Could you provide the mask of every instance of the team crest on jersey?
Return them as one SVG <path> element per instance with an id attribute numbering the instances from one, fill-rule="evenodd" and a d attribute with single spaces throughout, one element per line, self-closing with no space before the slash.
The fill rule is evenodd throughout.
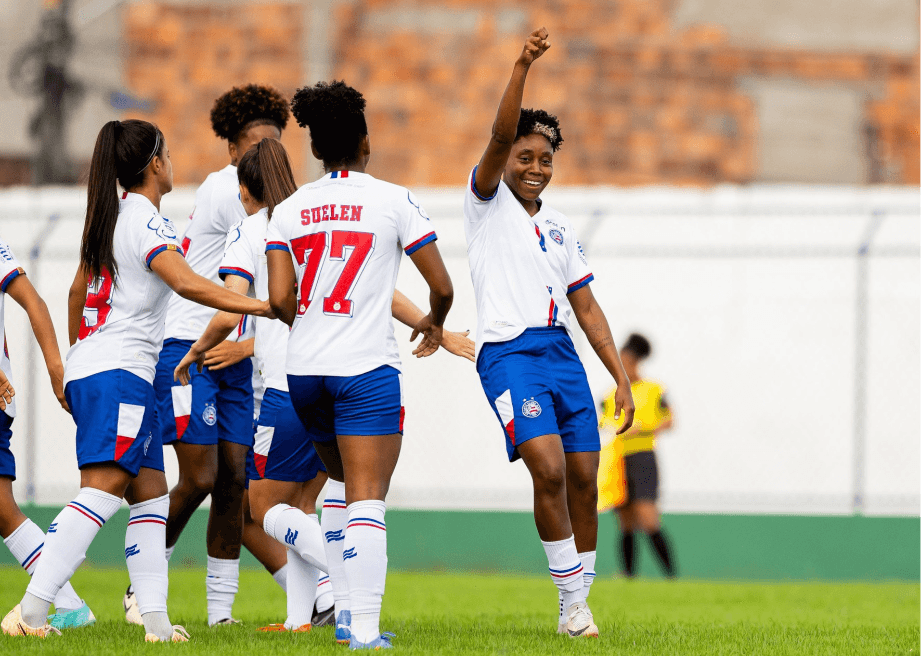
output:
<path id="1" fill-rule="evenodd" d="M 206 403 L 202 414 L 202 418 L 205 423 L 209 426 L 215 426 L 217 419 L 217 414 L 215 406 L 213 403 Z"/>
<path id="2" fill-rule="evenodd" d="M 524 401 L 521 411 L 524 417 L 533 418 L 540 416 L 542 409 L 538 402 L 533 398 Z"/>
<path id="3" fill-rule="evenodd" d="M 559 245 L 563 245 L 563 241 L 564 241 L 562 233 L 558 230 L 552 228 L 549 233 L 551 239 Z"/>

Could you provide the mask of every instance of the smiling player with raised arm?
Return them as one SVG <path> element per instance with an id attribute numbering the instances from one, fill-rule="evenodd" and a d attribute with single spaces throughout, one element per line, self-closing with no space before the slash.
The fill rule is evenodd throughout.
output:
<path id="1" fill-rule="evenodd" d="M 603 313 L 589 287 L 593 277 L 570 220 L 540 199 L 553 174 L 553 156 L 563 142 L 557 118 L 542 110 L 520 109 L 528 69 L 550 46 L 548 31 L 542 28 L 529 35 L 502 98 L 486 151 L 470 175 L 464 202 L 465 229 L 477 307 L 477 369 L 488 400 L 505 431 L 509 460 L 523 459 L 533 480 L 535 523 L 549 561 L 550 574 L 559 591 L 560 610 L 558 631 L 576 637 L 599 635 L 586 601 L 593 578 L 597 535 L 597 478 L 600 442 L 593 400 L 583 366 L 571 340 L 573 313 L 595 351 L 617 383 L 616 411 L 626 415 L 622 431 L 629 429 L 634 409 L 628 380 Z"/>

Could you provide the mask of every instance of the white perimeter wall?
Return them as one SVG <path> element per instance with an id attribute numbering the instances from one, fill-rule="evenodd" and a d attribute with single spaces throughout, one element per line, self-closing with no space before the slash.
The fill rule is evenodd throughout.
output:
<path id="1" fill-rule="evenodd" d="M 574 219 L 597 280 L 592 285 L 619 342 L 633 329 L 646 333 L 655 347 L 646 374 L 667 383 L 677 427 L 659 441 L 663 509 L 669 511 L 851 513 L 856 493 L 869 514 L 915 514 L 919 512 L 919 396 L 921 392 L 918 189 L 754 187 L 705 191 L 568 189 L 546 194 L 547 201 Z M 442 352 L 422 362 L 410 357 L 409 329 L 396 327 L 404 358 L 407 414 L 404 447 L 389 500 L 393 507 L 529 509 L 530 482 L 523 464 L 507 464 L 502 432 L 484 397 L 473 365 Z M 66 293 L 76 266 L 86 196 L 78 189 L 44 190 L 15 189 L 0 192 L 0 237 L 10 243 L 51 308 L 62 350 L 66 350 Z M 57 405 L 39 360 L 36 395 L 29 395 L 28 324 L 22 309 L 8 301 L 6 328 L 20 407 L 12 438 L 21 476 L 13 488 L 24 501 L 28 438 L 36 436 L 35 492 L 39 503 L 66 503 L 78 489 L 73 422 Z M 457 295 L 447 326 L 475 330 L 475 304 L 465 255 L 460 192 L 431 190 L 417 193 L 435 224 Z M 612 382 L 580 333 L 575 338 L 597 400 Z M 164 197 L 162 212 L 183 227 L 193 204 L 193 190 L 183 189 Z M 424 308 L 427 288 L 407 258 L 401 270 L 399 288 Z M 43 244 L 37 267 L 27 262 L 32 243 Z M 866 271 L 866 300 L 858 303 L 861 266 Z M 176 480 L 175 457 L 167 450 L 167 478 Z M 860 265 L 856 252 L 872 234 L 868 255 Z M 62 216 L 48 236 L 46 220 L 54 212 Z M 862 370 L 865 395 L 857 400 L 857 372 Z"/>

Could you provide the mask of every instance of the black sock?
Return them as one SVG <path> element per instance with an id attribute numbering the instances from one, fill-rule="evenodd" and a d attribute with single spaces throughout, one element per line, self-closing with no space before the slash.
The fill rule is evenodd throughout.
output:
<path id="1" fill-rule="evenodd" d="M 674 577 L 676 574 L 671 559 L 669 547 L 666 539 L 661 529 L 656 532 L 649 535 L 651 541 L 666 574 L 670 577 Z"/>
<path id="2" fill-rule="evenodd" d="M 630 577 L 634 576 L 635 570 L 635 541 L 633 532 L 623 532 L 621 535 L 621 549 L 623 568 L 625 574 Z"/>

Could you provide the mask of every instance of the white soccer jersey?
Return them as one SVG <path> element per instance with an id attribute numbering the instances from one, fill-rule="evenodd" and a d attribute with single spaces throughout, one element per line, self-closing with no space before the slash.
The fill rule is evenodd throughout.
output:
<path id="1" fill-rule="evenodd" d="M 248 217 L 233 231 L 218 272 L 222 277 L 229 274 L 244 277 L 254 286 L 256 298 L 268 301 L 268 275 L 265 251 L 268 225 L 267 210 L 263 209 Z M 255 321 L 255 363 L 265 387 L 287 392 L 288 388 L 285 365 L 289 327 L 279 320 L 257 317 Z"/>
<path id="2" fill-rule="evenodd" d="M 122 197 L 114 237 L 114 256 L 118 269 L 115 281 L 107 270 L 99 279 L 88 281 L 88 291 L 77 342 L 68 350 L 64 378 L 65 383 L 105 371 L 120 369 L 128 371 L 152 383 L 164 335 L 164 321 L 171 289 L 149 268 L 154 258 L 166 250 L 182 252 L 175 227 L 169 220 L 161 216 L 155 206 L 143 195 L 127 192 Z"/>
<path id="3" fill-rule="evenodd" d="M 572 336 L 572 310 L 567 295 L 592 281 L 593 277 L 573 226 L 567 217 L 543 202 L 537 214 L 531 217 L 502 180 L 492 198 L 485 198 L 478 193 L 474 184 L 475 167 L 469 178 L 464 201 L 465 232 L 468 246 L 468 256 L 477 304 L 477 355 L 483 343 L 508 341 L 518 336 L 528 327 L 561 326 Z"/>
<path id="4" fill-rule="evenodd" d="M 219 284 L 218 270 L 229 233 L 234 226 L 247 217 L 239 196 L 239 186 L 236 166 L 229 165 L 219 171 L 210 174 L 196 192 L 195 205 L 187 228 L 181 242 L 189 266 L 198 274 Z M 167 315 L 165 337 L 197 341 L 216 312 L 212 309 L 175 295 L 170 299 Z M 234 340 L 248 339 L 251 335 L 244 331 L 238 330 L 227 339 Z"/>
<path id="5" fill-rule="evenodd" d="M 17 277 L 26 273 L 16 259 L 12 251 L 6 242 L 0 239 L 0 335 L 3 339 L 3 348 L 0 354 L 0 368 L 15 389 L 5 332 L 5 298 L 8 285 Z M 13 419 L 16 415 L 16 402 L 14 397 L 13 401 L 5 407 L 5 413 Z"/>
<path id="6" fill-rule="evenodd" d="M 355 376 L 388 364 L 400 370 L 399 352 L 393 329 L 391 305 L 401 258 L 401 248 L 409 255 L 437 238 L 420 202 L 406 189 L 377 179 L 365 173 L 337 171 L 303 187 L 275 208 L 267 233 L 267 249 L 280 249 L 291 253 L 297 274 L 298 296 L 297 315 L 288 339 L 286 372 L 295 375 Z"/>

